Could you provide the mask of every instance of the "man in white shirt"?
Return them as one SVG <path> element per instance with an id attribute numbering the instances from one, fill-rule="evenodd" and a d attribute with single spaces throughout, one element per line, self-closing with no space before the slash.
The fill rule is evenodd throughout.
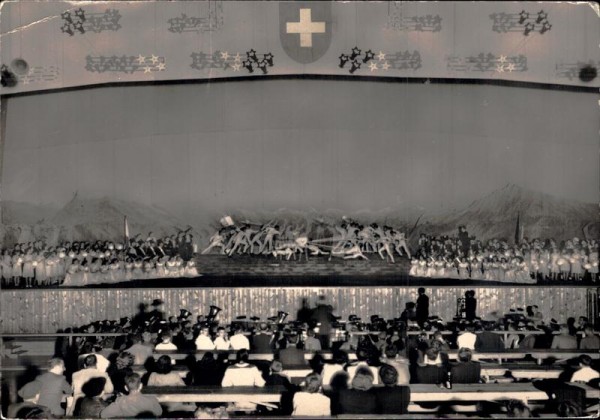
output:
<path id="1" fill-rule="evenodd" d="M 589 355 L 581 355 L 579 358 L 579 364 L 580 368 L 572 375 L 570 382 L 584 382 L 586 383 L 592 380 L 600 377 L 600 373 L 590 367 L 592 360 Z"/>
<path id="2" fill-rule="evenodd" d="M 72 415 L 73 411 L 78 399 L 84 396 L 82 388 L 90 379 L 98 377 L 105 378 L 106 382 L 103 390 L 101 396 L 112 393 L 114 390 L 113 384 L 108 374 L 97 369 L 97 360 L 95 355 L 91 354 L 84 359 L 84 368 L 72 374 L 73 399 L 71 403 L 68 403 L 67 412 L 68 416 Z"/>
<path id="3" fill-rule="evenodd" d="M 211 351 L 215 349 L 215 345 L 212 340 L 209 334 L 209 329 L 206 325 L 201 328 L 200 334 L 195 341 L 196 349 L 206 351 Z"/>
<path id="4" fill-rule="evenodd" d="M 475 344 L 477 337 L 474 333 L 474 326 L 470 325 L 466 327 L 466 331 L 458 336 L 457 341 L 458 348 L 468 348 L 475 351 Z"/>
<path id="5" fill-rule="evenodd" d="M 221 385 L 224 387 L 241 386 L 247 386 L 264 387 L 265 382 L 259 369 L 255 366 L 248 363 L 249 353 L 247 349 L 242 349 L 237 352 L 237 363 L 227 368 L 224 375 Z"/>
<path id="6" fill-rule="evenodd" d="M 162 342 L 156 345 L 155 350 L 158 351 L 177 351 L 178 349 L 176 345 L 171 342 L 172 338 L 172 335 L 168 332 L 164 332 L 161 336 L 161 338 Z"/>
<path id="7" fill-rule="evenodd" d="M 224 351 L 225 350 L 229 350 L 230 348 L 230 341 L 227 339 L 225 329 L 224 327 L 219 327 L 217 330 L 217 336 L 214 341 L 215 349 Z"/>
<path id="8" fill-rule="evenodd" d="M 244 337 L 242 327 L 236 327 L 234 336 L 231 337 L 230 342 L 231 348 L 234 350 L 239 350 L 243 349 L 250 350 L 250 343 L 247 337 Z"/>

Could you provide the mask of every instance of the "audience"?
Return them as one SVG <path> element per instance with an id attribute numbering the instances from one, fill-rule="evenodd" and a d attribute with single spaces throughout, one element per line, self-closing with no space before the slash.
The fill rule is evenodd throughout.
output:
<path id="1" fill-rule="evenodd" d="M 452 382 L 457 383 L 479 383 L 481 376 L 481 364 L 478 362 L 472 361 L 472 353 L 471 349 L 465 348 L 461 348 L 458 352 L 458 362 L 451 367 L 451 374 Z"/>
<path id="2" fill-rule="evenodd" d="M 321 393 L 321 377 L 315 373 L 310 373 L 305 379 L 305 385 L 303 386 L 301 391 L 295 393 L 293 399 L 293 409 L 292 416 L 317 417 L 331 415 L 331 402 L 329 398 Z"/>
<path id="3" fill-rule="evenodd" d="M 47 408 L 53 416 L 63 416 L 66 412 L 61 406 L 61 402 L 64 397 L 72 394 L 73 390 L 66 380 L 64 375 L 65 367 L 63 359 L 53 358 L 48 363 L 49 371 L 40 375 L 34 381 L 38 387 L 38 392 L 39 396 L 36 403 Z"/>
<path id="4" fill-rule="evenodd" d="M 263 387 L 266 382 L 263 378 L 261 373 L 257 367 L 248 363 L 249 353 L 247 349 L 242 349 L 237 352 L 237 363 L 227 368 L 221 383 L 222 387 L 243 386 L 250 386 Z"/>
<path id="5" fill-rule="evenodd" d="M 368 415 L 376 412 L 377 406 L 377 401 L 375 395 L 371 392 L 374 377 L 372 372 L 368 367 L 362 366 L 356 370 L 351 383 L 351 388 L 347 389 L 343 389 L 339 391 L 336 400 L 337 405 L 334 414 L 357 414 Z"/>
<path id="6" fill-rule="evenodd" d="M 442 384 L 446 379 L 446 370 L 440 365 L 438 363 L 439 350 L 430 347 L 425 353 L 425 366 L 416 366 L 416 383 L 425 384 Z"/>
<path id="7" fill-rule="evenodd" d="M 573 336 L 569 334 L 569 330 L 567 325 L 562 325 L 560 328 L 560 334 L 555 336 L 552 341 L 550 349 L 569 350 L 577 350 L 577 339 Z"/>
<path id="8" fill-rule="evenodd" d="M 145 395 L 141 393 L 142 385 L 140 376 L 135 373 L 128 376 L 125 380 L 125 387 L 129 394 L 118 396 L 115 401 L 102 410 L 100 414 L 102 418 L 126 418 L 142 416 L 145 417 L 159 417 L 163 412 L 162 408 L 155 396 L 151 395 Z"/>
<path id="9" fill-rule="evenodd" d="M 408 406 L 410 402 L 410 389 L 407 385 L 398 385 L 399 381 L 398 371 L 392 366 L 387 364 L 383 364 L 380 369 L 379 373 L 384 387 L 373 388 L 376 399 L 377 407 L 376 414 L 386 414 L 393 415 L 406 414 L 408 411 Z"/>
<path id="10" fill-rule="evenodd" d="M 581 355 L 579 358 L 579 369 L 573 373 L 570 382 L 584 382 L 586 383 L 592 380 L 600 378 L 600 374 L 598 371 L 591 368 L 592 358 L 588 355 Z"/>
<path id="11" fill-rule="evenodd" d="M 93 378 L 101 377 L 106 380 L 102 394 L 109 394 L 113 392 L 114 388 L 111 380 L 107 373 L 97 369 L 96 362 L 96 355 L 89 355 L 85 357 L 84 364 L 84 368 L 72 374 L 72 382 L 74 399 L 74 403 L 76 403 L 78 398 L 84 395 L 82 388 L 84 384 Z"/>
<path id="12" fill-rule="evenodd" d="M 97 377 L 91 379 L 84 384 L 82 388 L 85 397 L 79 400 L 79 407 L 75 409 L 74 414 L 79 417 L 84 418 L 99 418 L 101 411 L 109 405 L 109 404 L 101 398 L 106 383 L 106 379 L 102 377 Z"/>

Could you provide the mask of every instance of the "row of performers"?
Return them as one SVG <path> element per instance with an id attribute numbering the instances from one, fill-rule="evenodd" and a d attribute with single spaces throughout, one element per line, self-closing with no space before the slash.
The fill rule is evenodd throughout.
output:
<path id="1" fill-rule="evenodd" d="M 302 227 L 284 230 L 277 225 L 268 224 L 257 227 L 253 224 L 235 225 L 224 227 L 211 236 L 208 247 L 201 252 L 207 254 L 214 250 L 219 249 L 221 254 L 231 257 L 235 254 L 268 255 L 290 259 L 298 253 L 308 255 L 326 255 L 348 259 L 368 259 L 364 254 L 371 253 L 378 253 L 381 258 L 394 262 L 394 254 L 411 257 L 405 234 L 388 226 L 381 227 L 374 223 L 368 226 L 363 226 L 356 223 L 346 222 L 333 227 L 337 235 L 330 238 L 310 239 Z"/>

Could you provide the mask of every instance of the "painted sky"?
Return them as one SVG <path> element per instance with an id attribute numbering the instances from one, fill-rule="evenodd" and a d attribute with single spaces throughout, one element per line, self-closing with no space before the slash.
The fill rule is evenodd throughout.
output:
<path id="1" fill-rule="evenodd" d="M 223 212 L 239 209 L 275 210 L 281 208 L 307 209 L 376 210 L 388 207 L 419 206 L 435 212 L 460 207 L 508 183 L 578 201 L 597 202 L 599 189 L 598 140 L 599 128 L 597 96 L 593 94 L 479 85 L 412 84 L 324 80 L 263 80 L 184 85 L 122 86 L 9 98 L 2 176 L 2 200 L 62 206 L 77 192 L 83 196 L 116 198 L 164 207 L 178 214 L 199 210 Z"/>

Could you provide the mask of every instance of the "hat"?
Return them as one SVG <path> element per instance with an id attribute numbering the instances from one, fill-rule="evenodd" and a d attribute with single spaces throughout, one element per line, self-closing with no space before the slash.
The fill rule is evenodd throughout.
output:
<path id="1" fill-rule="evenodd" d="M 22 397 L 25 400 L 33 398 L 40 393 L 41 389 L 41 382 L 37 381 L 33 381 L 28 383 L 18 392 L 18 395 Z"/>

